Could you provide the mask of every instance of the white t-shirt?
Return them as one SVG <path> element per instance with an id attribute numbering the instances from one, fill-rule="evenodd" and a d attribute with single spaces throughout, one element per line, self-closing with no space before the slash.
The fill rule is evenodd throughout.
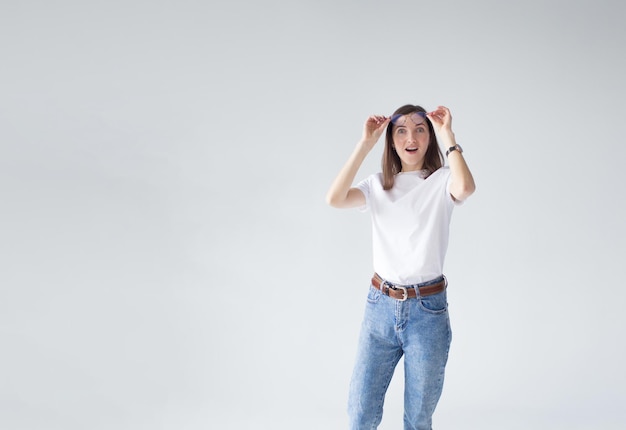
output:
<path id="1" fill-rule="evenodd" d="M 392 283 L 402 285 L 410 285 L 434 279 L 442 274 L 448 243 L 450 220 L 455 203 L 449 191 L 450 168 L 444 165 L 424 180 L 422 171 L 400 173 L 395 176 L 393 187 L 387 191 L 383 190 L 382 173 L 373 174 L 356 185 L 365 195 L 367 203 L 359 209 L 371 212 L 373 241 L 373 260 L 374 270 L 384 279 Z"/>

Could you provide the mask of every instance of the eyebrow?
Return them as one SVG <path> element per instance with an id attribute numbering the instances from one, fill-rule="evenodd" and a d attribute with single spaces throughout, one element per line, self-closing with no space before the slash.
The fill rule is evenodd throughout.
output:
<path id="1" fill-rule="evenodd" d="M 397 128 L 395 129 L 403 128 L 407 128 L 407 126 L 405 125 L 395 125 L 395 124 L 393 125 Z M 425 126 L 425 124 L 426 123 L 422 122 L 418 124 L 415 124 L 415 127 Z"/>

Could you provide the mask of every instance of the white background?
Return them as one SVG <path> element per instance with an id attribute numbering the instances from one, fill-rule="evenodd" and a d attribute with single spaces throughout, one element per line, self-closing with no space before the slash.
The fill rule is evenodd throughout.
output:
<path id="1" fill-rule="evenodd" d="M 325 192 L 359 138 L 367 115 L 392 113 L 399 105 L 412 102 L 433 110 L 440 103 L 452 109 L 454 130 L 477 181 L 477 193 L 454 213 L 446 270 L 454 336 L 444 393 L 435 417 L 436 429 L 623 429 L 625 425 L 624 276 L 624 192 L 625 7 L 619 1 L 317 1 L 218 2 L 194 0 L 27 1 L 1 0 L 0 13 L 0 428 L 9 430 L 140 429 L 345 429 L 347 390 L 371 267 L 369 215 L 329 208 L 324 201 Z M 402 376 L 400 367 L 388 393 L 382 429 L 400 429 L 402 419 Z M 365 162 L 357 179 L 380 169 L 380 144 Z"/>

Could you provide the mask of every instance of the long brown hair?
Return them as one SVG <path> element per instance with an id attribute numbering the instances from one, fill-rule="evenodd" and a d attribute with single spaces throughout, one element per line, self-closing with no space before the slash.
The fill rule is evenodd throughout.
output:
<path id="1" fill-rule="evenodd" d="M 387 127 L 386 133 L 385 144 L 382 160 L 383 182 L 383 189 L 388 190 L 392 188 L 394 183 L 394 176 L 402 170 L 401 160 L 394 148 L 393 141 L 393 129 L 394 125 L 390 122 Z M 426 121 L 429 131 L 429 144 L 425 155 L 422 169 L 426 171 L 426 177 L 429 176 L 444 165 L 444 159 L 441 151 L 432 125 L 427 117 Z M 420 106 L 407 104 L 397 109 L 393 115 L 404 115 L 416 112 L 426 113 L 426 110 Z"/>

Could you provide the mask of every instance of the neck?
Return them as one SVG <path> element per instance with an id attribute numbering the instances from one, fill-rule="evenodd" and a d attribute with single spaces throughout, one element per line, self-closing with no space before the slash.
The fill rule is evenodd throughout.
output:
<path id="1" fill-rule="evenodd" d="M 419 171 L 423 169 L 423 163 L 422 163 L 419 165 L 410 166 L 404 165 L 402 167 L 401 172 L 406 172 Z"/>

